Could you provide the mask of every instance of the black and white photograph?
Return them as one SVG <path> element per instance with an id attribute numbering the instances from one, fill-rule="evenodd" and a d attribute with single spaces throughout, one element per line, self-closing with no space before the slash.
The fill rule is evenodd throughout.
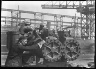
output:
<path id="1" fill-rule="evenodd" d="M 69 0 L 71 1 L 1 1 L 1 67 L 80 67 L 91 68 L 95 68 L 95 0 L 73 1 Z"/>

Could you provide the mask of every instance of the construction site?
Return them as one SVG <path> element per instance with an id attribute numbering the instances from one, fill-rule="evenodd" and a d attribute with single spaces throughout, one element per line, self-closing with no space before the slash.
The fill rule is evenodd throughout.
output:
<path id="1" fill-rule="evenodd" d="M 11 9 L 2 7 L 3 3 L 3 1 L 2 0 L 1 8 L 1 67 L 78 67 L 95 68 L 95 61 L 94 63 L 95 55 L 95 0 L 88 0 L 84 1 L 45 1 L 45 4 L 41 4 L 42 11 L 43 10 L 50 9 L 50 11 L 54 9 L 58 9 L 58 11 L 61 9 L 66 9 L 66 10 L 70 9 L 70 13 L 72 8 L 73 9 L 81 15 L 79 16 L 78 17 L 75 13 L 74 16 L 68 15 L 57 14 L 42 12 L 25 10 L 21 10 L 19 5 L 17 3 L 17 9 Z M 6 13 L 5 12 L 9 15 L 3 15 L 2 13 Z M 27 15 L 31 15 L 33 17 L 27 17 Z M 26 14 L 26 18 L 22 16 L 25 14 Z"/>

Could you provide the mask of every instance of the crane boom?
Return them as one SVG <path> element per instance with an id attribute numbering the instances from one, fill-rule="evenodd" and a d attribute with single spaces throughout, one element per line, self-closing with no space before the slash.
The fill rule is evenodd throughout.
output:
<path id="1" fill-rule="evenodd" d="M 50 2 L 50 4 L 44 4 L 44 5 L 41 5 L 42 9 L 75 9 L 81 5 L 83 7 L 87 5 L 90 4 L 90 5 L 93 5 L 94 2 L 94 0 L 90 0 L 90 1 L 64 1 L 60 3 L 60 0 L 59 3 L 58 3 L 58 1 L 57 2 L 54 2 L 52 1 Z M 57 3 L 58 3 L 58 4 Z"/>

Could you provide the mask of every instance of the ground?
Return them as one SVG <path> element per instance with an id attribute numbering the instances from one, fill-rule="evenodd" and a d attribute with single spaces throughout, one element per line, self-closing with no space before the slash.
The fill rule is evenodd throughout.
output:
<path id="1" fill-rule="evenodd" d="M 87 67 L 87 63 L 90 62 L 94 62 L 95 48 L 95 44 L 94 40 L 77 40 L 80 44 L 81 49 L 81 53 L 79 57 L 75 60 L 74 61 L 70 61 L 70 63 L 74 63 L 83 65 Z M 7 57 L 7 55 L 1 55 L 1 64 L 4 65 L 5 63 L 5 61 Z M 56 67 L 53 63 L 51 66 Z M 44 65 L 41 66 L 44 67 Z M 62 64 L 63 64 L 63 63 L 62 62 Z"/>

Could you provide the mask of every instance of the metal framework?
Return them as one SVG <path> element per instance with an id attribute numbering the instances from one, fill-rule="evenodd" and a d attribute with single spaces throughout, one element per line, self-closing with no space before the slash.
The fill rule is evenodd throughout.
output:
<path id="1" fill-rule="evenodd" d="M 77 9 L 78 12 L 82 13 L 81 14 L 81 33 L 82 31 L 81 35 L 83 39 L 84 37 L 88 39 L 93 39 L 95 36 L 95 25 L 94 27 L 95 23 L 95 1 L 86 1 L 86 6 L 82 7 L 82 5 L 80 5 Z M 86 19 L 85 21 L 83 18 L 84 16 Z M 79 11 L 78 10 L 79 7 Z M 82 25 L 83 24 L 85 25 Z"/>
<path id="2" fill-rule="evenodd" d="M 95 33 L 95 0 L 89 0 L 85 1 L 50 1 L 47 3 L 43 5 L 41 5 L 42 9 L 77 9 L 77 12 L 80 12 L 81 16 L 81 19 L 76 18 L 78 17 L 74 18 L 74 24 L 72 22 L 71 28 L 72 27 L 75 29 L 77 29 L 77 28 L 80 30 L 81 30 L 81 38 L 87 38 L 88 39 L 89 38 L 90 39 L 96 36 L 94 35 Z M 81 26 L 81 28 L 78 28 L 79 26 Z M 80 25 L 78 23 L 80 22 Z M 73 32 L 75 33 L 77 31 Z M 73 26 L 74 25 L 74 27 Z"/>
<path id="3" fill-rule="evenodd" d="M 2 20 L 1 18 L 1 21 L 7 23 L 7 22 L 11 22 L 11 26 L 15 26 L 13 24 L 17 23 L 15 24 L 18 25 L 18 23 L 22 23 L 22 21 L 26 21 L 30 23 L 35 24 L 45 23 L 46 24 L 48 22 L 55 23 L 50 25 L 57 26 L 59 25 L 56 23 L 66 24 L 70 24 L 68 25 L 61 25 L 64 26 L 71 26 L 71 24 L 75 22 L 74 21 L 75 16 L 62 15 L 58 14 L 44 13 L 39 12 L 27 11 L 21 10 L 17 9 L 19 10 L 9 9 L 2 8 L 1 10 L 3 11 L 7 11 L 11 13 L 11 17 L 6 16 L 2 16 L 0 17 L 5 19 Z M 22 13 L 33 14 L 34 17 L 30 18 L 21 18 L 22 14 L 21 16 Z M 65 17 L 69 18 L 73 20 L 73 22 L 65 22 L 64 19 Z M 44 18 L 48 16 L 55 18 L 51 20 L 45 20 Z M 81 19 L 81 17 L 76 17 L 79 19 Z M 45 17 L 45 15 L 46 15 L 46 16 Z M 8 21 L 8 19 L 9 19 L 9 20 Z M 38 21 L 39 21 L 39 22 L 38 23 Z M 80 23 L 79 22 L 79 24 L 80 24 Z"/>
<path id="4" fill-rule="evenodd" d="M 92 4 L 94 3 L 92 2 L 96 0 L 91 0 L 87 1 L 48 1 L 46 4 L 42 5 L 41 4 L 42 9 L 75 9 L 81 5 L 82 5 L 82 7 L 86 6 L 88 4 Z"/>
<path id="5" fill-rule="evenodd" d="M 92 5 L 96 4 L 94 2 L 96 1 L 80 1 L 79 4 L 77 1 L 76 2 L 75 4 L 75 2 L 75 1 L 65 1 L 66 5 L 66 8 L 62 8 L 65 9 L 77 9 L 77 11 L 81 13 L 81 17 L 74 16 L 64 15 L 57 14 L 45 13 L 39 12 L 29 11 L 19 10 L 19 6 L 18 5 L 18 10 L 12 9 L 7 9 L 3 8 L 0 10 L 5 11 L 7 11 L 11 13 L 11 17 L 5 16 L 1 16 L 1 20 L 3 18 L 5 19 L 0 21 L 7 23 L 10 22 L 11 22 L 11 26 L 18 26 L 19 23 L 22 23 L 22 21 L 26 21 L 33 24 L 37 25 L 41 23 L 44 23 L 46 27 L 46 23 L 54 23 L 50 25 L 52 26 L 53 25 L 57 30 L 58 26 L 62 31 L 62 28 L 64 28 L 64 26 L 66 27 L 71 26 L 72 28 L 81 30 L 81 35 L 82 37 L 86 37 L 87 36 L 91 39 L 92 36 L 93 38 L 93 33 L 95 33 L 95 26 L 94 28 L 95 20 L 95 15 L 94 11 L 95 11 L 94 9 L 92 14 L 87 13 L 89 14 L 84 14 L 88 12 L 83 12 L 86 11 L 84 9 L 84 7 L 88 6 L 86 7 L 90 8 L 89 4 L 90 6 L 91 4 L 91 10 L 93 7 L 93 10 L 95 6 Z M 21 16 L 22 13 L 33 14 L 33 17 L 31 18 L 21 18 L 22 14 Z M 47 19 L 49 20 L 45 20 L 45 17 L 49 16 L 54 18 L 51 20 Z M 67 22 L 63 21 L 66 19 L 64 18 L 70 18 L 71 20 L 71 22 Z M 83 3 L 85 2 L 86 4 L 84 5 Z M 68 8 L 70 7 L 68 6 L 74 6 L 72 7 Z M 53 4 L 53 7 L 55 4 L 57 3 Z M 64 25 L 64 24 L 68 24 L 68 25 Z M 75 30 L 74 34 L 76 32 Z M 63 0 L 63 2 L 62 5 L 64 2 Z M 61 3 L 60 1 L 59 4 Z M 71 3 L 72 5 L 69 4 Z M 80 11 L 84 11 L 82 12 Z M 89 29 L 88 27 L 89 25 Z M 78 3 L 78 4 L 76 4 L 77 3 Z M 9 19 L 11 20 L 8 20 Z"/>

